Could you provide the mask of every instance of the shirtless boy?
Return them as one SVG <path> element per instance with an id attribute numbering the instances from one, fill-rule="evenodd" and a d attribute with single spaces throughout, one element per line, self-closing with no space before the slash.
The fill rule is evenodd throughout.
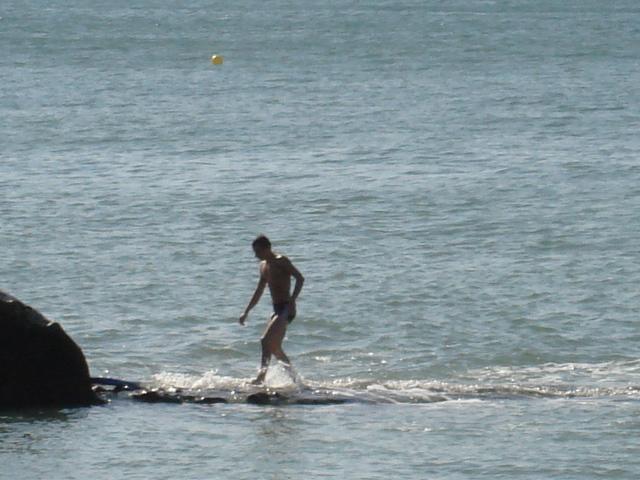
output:
<path id="1" fill-rule="evenodd" d="M 304 282 L 304 278 L 287 257 L 273 252 L 269 239 L 265 236 L 261 235 L 254 240 L 252 246 L 257 258 L 261 260 L 259 282 L 249 304 L 239 319 L 239 324 L 244 325 L 250 310 L 255 307 L 262 295 L 267 284 L 272 298 L 274 312 L 271 316 L 261 340 L 262 352 L 261 367 L 257 377 L 252 383 L 261 384 L 264 380 L 272 354 L 279 360 L 290 366 L 290 360 L 282 349 L 282 344 L 288 324 L 293 320 L 296 314 L 296 300 L 300 293 Z M 295 286 L 292 294 L 290 295 L 291 277 L 295 277 Z"/>

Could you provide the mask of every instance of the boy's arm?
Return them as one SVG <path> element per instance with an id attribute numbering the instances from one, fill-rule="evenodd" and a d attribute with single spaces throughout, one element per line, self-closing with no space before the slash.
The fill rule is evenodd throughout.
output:
<path id="1" fill-rule="evenodd" d="M 244 325 L 246 319 L 251 309 L 253 309 L 260 299 L 264 291 L 265 287 L 267 283 L 261 273 L 258 284 L 250 301 L 249 304 L 239 319 L 239 324 Z"/>
<path id="2" fill-rule="evenodd" d="M 295 266 L 288 259 L 288 268 L 290 275 L 295 278 L 295 285 L 294 290 L 292 294 L 291 300 L 295 303 L 295 302 L 301 291 L 305 280 L 303 276 Z"/>

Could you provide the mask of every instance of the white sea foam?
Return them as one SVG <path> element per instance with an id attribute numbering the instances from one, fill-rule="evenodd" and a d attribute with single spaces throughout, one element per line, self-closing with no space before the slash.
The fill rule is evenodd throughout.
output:
<path id="1" fill-rule="evenodd" d="M 338 395 L 358 401 L 390 403 L 427 403 L 451 400 L 470 400 L 555 398 L 559 399 L 615 397 L 640 398 L 640 380 L 632 383 L 630 378 L 640 376 L 640 361 L 599 364 L 548 364 L 524 368 L 506 367 L 488 368 L 470 372 L 461 378 L 442 379 L 379 380 L 373 379 L 341 378 L 328 380 L 304 379 L 281 365 L 276 364 L 267 372 L 265 388 L 284 392 L 310 392 L 320 395 Z M 255 390 L 250 378 L 239 378 L 221 375 L 214 371 L 208 371 L 201 375 L 190 375 L 172 372 L 164 372 L 154 375 L 152 385 L 168 390 L 177 389 L 202 392 L 213 391 L 248 392 Z"/>
<path id="2" fill-rule="evenodd" d="M 181 389 L 193 391 L 220 390 L 231 391 L 242 391 L 256 387 L 251 383 L 254 377 L 245 377 L 241 378 L 221 375 L 215 370 L 210 370 L 201 375 L 187 374 L 176 372 L 162 372 L 154 375 L 151 384 L 155 387 L 166 389 Z M 286 367 L 280 363 L 276 363 L 269 368 L 266 375 L 264 386 L 268 388 L 283 390 L 289 390 L 294 389 L 302 385 L 301 380 L 293 369 Z"/>

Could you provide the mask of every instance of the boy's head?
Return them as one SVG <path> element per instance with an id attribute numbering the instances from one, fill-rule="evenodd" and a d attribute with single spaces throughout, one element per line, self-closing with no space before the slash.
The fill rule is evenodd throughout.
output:
<path id="1" fill-rule="evenodd" d="M 271 250 L 271 243 L 269 239 L 264 235 L 260 235 L 253 241 L 252 246 L 257 258 L 263 259 L 265 253 Z"/>

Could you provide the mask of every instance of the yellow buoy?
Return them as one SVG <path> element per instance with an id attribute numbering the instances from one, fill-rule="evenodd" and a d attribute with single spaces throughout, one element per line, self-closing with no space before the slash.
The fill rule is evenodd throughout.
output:
<path id="1" fill-rule="evenodd" d="M 224 59 L 223 58 L 221 55 L 213 55 L 211 58 L 211 63 L 215 65 L 219 65 L 223 64 Z"/>

